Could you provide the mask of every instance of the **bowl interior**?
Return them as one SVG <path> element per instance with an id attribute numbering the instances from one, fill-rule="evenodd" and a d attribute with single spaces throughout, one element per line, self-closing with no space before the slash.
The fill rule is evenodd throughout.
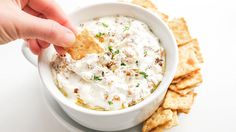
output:
<path id="1" fill-rule="evenodd" d="M 49 65 L 53 54 L 55 54 L 55 51 L 52 46 L 45 50 L 43 52 L 39 57 L 39 70 L 41 78 L 46 87 L 55 99 L 61 103 L 79 111 L 80 111 L 92 114 L 118 114 L 124 112 L 131 111 L 139 108 L 149 103 L 153 100 L 157 98 L 160 94 L 166 91 L 170 83 L 174 76 L 176 70 L 178 53 L 177 52 L 177 45 L 172 34 L 167 26 L 159 17 L 152 13 L 147 11 L 140 7 L 134 5 L 122 3 L 105 3 L 93 5 L 79 9 L 70 15 L 70 19 L 75 25 L 79 25 L 82 22 L 90 20 L 94 18 L 99 17 L 117 15 L 121 15 L 133 17 L 146 23 L 152 30 L 155 35 L 159 37 L 165 50 L 166 54 L 166 67 L 163 80 L 160 84 L 157 90 L 143 101 L 131 107 L 122 110 L 112 111 L 99 111 L 91 110 L 81 107 L 70 101 L 63 96 L 57 88 L 53 81 L 53 78 L 51 74 L 50 65 Z"/>

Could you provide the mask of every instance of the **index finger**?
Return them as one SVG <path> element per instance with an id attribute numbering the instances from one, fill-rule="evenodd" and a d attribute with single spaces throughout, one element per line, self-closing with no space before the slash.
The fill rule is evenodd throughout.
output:
<path id="1" fill-rule="evenodd" d="M 41 13 L 49 19 L 55 20 L 56 21 L 62 25 L 70 29 L 75 33 L 76 33 L 76 29 L 73 25 L 69 20 L 65 13 L 64 12 L 57 3 L 53 0 L 29 0 L 28 3 L 28 4 L 32 9 L 36 10 L 36 11 Z"/>

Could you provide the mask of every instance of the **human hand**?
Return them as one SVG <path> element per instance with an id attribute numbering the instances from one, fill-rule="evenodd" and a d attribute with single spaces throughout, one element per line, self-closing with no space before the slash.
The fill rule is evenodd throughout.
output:
<path id="1" fill-rule="evenodd" d="M 6 43 L 20 38 L 26 40 L 31 51 L 35 54 L 40 54 L 41 50 L 48 47 L 51 42 L 54 46 L 58 53 L 64 54 L 65 50 L 61 47 L 69 47 L 75 39 L 76 28 L 71 24 L 66 16 L 60 7 L 52 0 L 1 0 L 0 3 L 0 44 Z"/>

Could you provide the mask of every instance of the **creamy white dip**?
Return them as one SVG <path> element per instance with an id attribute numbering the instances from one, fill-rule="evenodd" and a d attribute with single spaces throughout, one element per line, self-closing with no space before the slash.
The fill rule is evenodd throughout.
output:
<path id="1" fill-rule="evenodd" d="M 97 18 L 79 25 L 79 30 L 87 29 L 90 34 L 94 36 L 104 50 L 105 54 L 89 54 L 80 60 L 73 60 L 69 54 L 63 56 L 55 55 L 52 61 L 52 71 L 56 84 L 68 99 L 78 104 L 92 109 L 101 110 L 116 110 L 125 108 L 137 104 L 151 94 L 157 87 L 162 80 L 164 71 L 165 59 L 164 48 L 161 46 L 159 38 L 153 34 L 148 26 L 144 23 L 131 17 L 119 16 L 111 16 L 107 17 Z"/>

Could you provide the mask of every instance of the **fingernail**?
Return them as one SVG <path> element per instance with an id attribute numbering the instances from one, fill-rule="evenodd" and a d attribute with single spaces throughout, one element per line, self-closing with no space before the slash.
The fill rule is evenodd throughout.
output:
<path id="1" fill-rule="evenodd" d="M 65 43 L 65 47 L 69 47 L 72 46 L 76 38 L 75 37 L 74 32 L 73 34 L 70 30 L 70 32 L 68 32 L 64 35 Z"/>

